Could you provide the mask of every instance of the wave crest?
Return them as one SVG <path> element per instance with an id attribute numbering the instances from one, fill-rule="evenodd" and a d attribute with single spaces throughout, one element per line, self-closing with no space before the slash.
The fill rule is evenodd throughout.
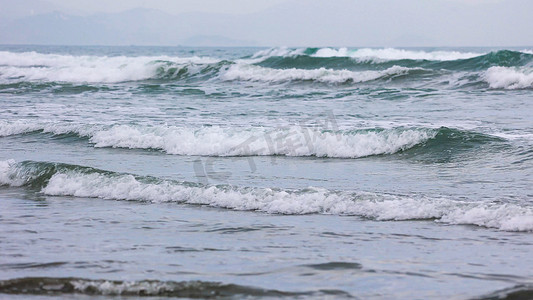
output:
<path id="1" fill-rule="evenodd" d="M 205 127 L 198 129 L 182 128 L 176 127 L 144 129 L 127 126 L 116 126 L 107 131 L 98 131 L 90 140 L 97 147 L 110 147 L 156 149 L 162 150 L 170 154 L 187 155 L 222 156 L 268 156 L 273 155 L 296 156 L 309 156 L 339 158 L 356 158 L 374 155 L 391 154 L 408 149 L 435 137 L 439 130 L 423 129 L 359 130 L 338 132 L 295 126 L 271 129 L 265 128 L 256 128 L 247 130 L 230 128 L 212 127 Z"/>
<path id="2" fill-rule="evenodd" d="M 145 201 L 154 203 L 169 202 L 203 205 L 229 209 L 256 211 L 277 214 L 326 214 L 359 216 L 379 220 L 411 220 L 430 219 L 449 224 L 469 224 L 509 231 L 533 231 L 533 207 L 506 203 L 457 201 L 444 198 L 431 198 L 414 196 L 345 191 L 332 191 L 320 188 L 310 188 L 295 190 L 225 186 L 211 186 L 185 182 L 181 182 L 110 172 L 81 166 L 49 163 L 29 162 L 15 163 L 11 161 L 0 165 L 0 184 L 16 186 L 25 185 L 40 189 L 45 195 L 60 196 L 91 197 L 115 200 Z"/>
<path id="3" fill-rule="evenodd" d="M 447 61 L 472 58 L 486 53 L 451 51 L 436 50 L 438 51 L 411 50 L 391 48 L 360 48 L 356 49 L 340 48 L 300 48 L 294 49 L 283 47 L 279 48 L 272 48 L 256 52 L 252 58 L 285 57 L 291 57 L 304 55 L 314 57 L 328 58 L 333 57 L 347 57 L 357 59 L 361 61 L 378 61 L 376 62 L 391 60 L 420 60 L 443 61 Z"/>
<path id="4" fill-rule="evenodd" d="M 524 68 L 502 67 L 491 67 L 484 73 L 483 78 L 489 85 L 491 88 L 498 89 L 526 89 L 533 88 L 533 68 Z"/>
<path id="5" fill-rule="evenodd" d="M 357 59 L 362 61 L 369 60 L 381 61 L 394 60 L 419 60 L 442 61 L 449 61 L 462 59 L 466 59 L 482 55 L 482 53 L 451 51 L 422 51 L 388 48 L 377 49 L 365 48 L 350 50 L 346 48 L 332 49 L 334 48 L 321 48 L 311 56 L 320 57 L 348 57 Z"/>
<path id="6" fill-rule="evenodd" d="M 400 127 L 387 129 L 379 128 L 344 130 L 327 130 L 317 126 L 311 127 L 295 125 L 271 128 L 267 127 L 251 127 L 247 128 L 211 126 L 196 127 L 122 125 L 105 126 L 101 125 L 79 125 L 67 123 L 34 123 L 21 121 L 9 122 L 0 122 L 0 137 L 35 132 L 39 132 L 57 135 L 76 135 L 81 139 L 87 140 L 96 147 L 102 147 L 161 150 L 169 154 L 180 155 L 219 156 L 308 156 L 338 158 L 358 158 L 376 155 L 388 155 L 410 150 L 412 155 L 438 154 L 443 151 L 454 153 L 458 151 L 468 151 L 488 143 L 503 143 L 505 139 L 480 133 L 443 127 L 437 128 L 418 128 Z"/>
<path id="7" fill-rule="evenodd" d="M 340 291 L 294 292 L 288 292 L 250 287 L 233 284 L 225 284 L 220 282 L 198 281 L 181 281 L 183 282 L 150 280 L 132 281 L 102 280 L 75 278 L 28 277 L 8 280 L 0 280 L 0 293 L 10 294 L 33 295 L 45 295 L 76 294 L 114 296 L 137 296 L 158 297 L 202 298 L 223 297 L 221 298 L 244 297 L 292 297 L 308 295 L 319 295 L 323 294 L 348 295 L 346 292 Z"/>
<path id="8" fill-rule="evenodd" d="M 221 74 L 220 79 L 227 81 L 232 81 L 236 80 L 245 81 L 255 81 L 277 83 L 281 83 L 295 81 L 311 81 L 316 82 L 337 84 L 346 83 L 358 83 L 372 81 L 380 79 L 390 79 L 401 76 L 404 76 L 414 72 L 426 71 L 424 69 L 418 68 L 409 68 L 397 66 L 393 66 L 387 69 L 380 71 L 372 71 L 374 70 L 354 72 L 347 70 L 337 70 L 322 68 L 312 70 L 291 68 L 292 69 L 280 69 L 266 68 L 258 66 L 237 64 L 232 66 L 225 72 Z"/>
<path id="9" fill-rule="evenodd" d="M 506 50 L 484 53 L 477 53 L 450 51 L 423 51 L 388 48 L 384 49 L 310 48 L 293 49 L 283 48 L 275 48 L 260 51 L 247 59 L 225 60 L 200 57 L 140 56 L 136 57 L 120 56 L 81 56 L 50 54 L 31 52 L 20 53 L 0 51 L 0 90 L 20 90 L 20 84 L 29 82 L 37 85 L 21 88 L 30 90 L 48 88 L 50 83 L 69 84 L 87 83 L 91 85 L 82 87 L 74 87 L 65 86 L 66 90 L 79 91 L 96 91 L 103 87 L 95 84 L 106 84 L 136 81 L 183 81 L 187 82 L 210 81 L 249 81 L 280 84 L 295 82 L 315 82 L 331 84 L 341 84 L 371 82 L 381 80 L 386 82 L 399 78 L 410 78 L 408 82 L 439 83 L 452 73 L 468 72 L 465 80 L 471 83 L 476 83 L 485 80 L 493 88 L 530 88 L 532 83 L 530 68 L 533 61 L 533 55 L 525 50 L 521 52 Z"/>
<path id="10" fill-rule="evenodd" d="M 88 82 L 97 83 L 112 83 L 163 78 L 179 78 L 185 73 L 201 73 L 206 66 L 219 63 L 221 61 L 216 59 L 197 57 L 189 57 L 185 58 L 162 56 L 155 57 L 143 56 L 136 57 L 118 56 L 113 57 L 101 56 L 80 56 L 49 54 L 42 54 L 34 52 L 17 53 L 2 51 L 0 55 L 0 80 L 4 82 L 37 81 L 69 82 L 80 83 Z"/>

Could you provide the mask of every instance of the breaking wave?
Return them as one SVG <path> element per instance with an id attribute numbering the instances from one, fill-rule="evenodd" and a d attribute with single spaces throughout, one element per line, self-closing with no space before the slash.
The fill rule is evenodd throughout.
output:
<path id="1" fill-rule="evenodd" d="M 310 292 L 288 292 L 215 282 L 203 281 L 183 281 L 179 282 L 171 281 L 146 280 L 136 281 L 99 280 L 79 278 L 27 277 L 7 280 L 0 280 L 0 293 L 16 295 L 47 295 L 78 294 L 96 296 L 100 295 L 107 296 L 130 296 L 196 298 L 222 298 L 245 297 L 268 297 L 275 298 L 280 297 L 325 296 L 350 296 L 346 292 L 335 290 L 321 290 Z"/>
<path id="2" fill-rule="evenodd" d="M 64 88 L 68 92 L 100 90 L 99 84 L 109 84 L 140 81 L 182 81 L 186 82 L 205 81 L 252 81 L 278 84 L 304 81 L 331 84 L 361 83 L 381 80 L 388 82 L 397 78 L 409 78 L 409 82 L 427 81 L 438 83 L 451 74 L 465 72 L 470 83 L 481 83 L 492 88 L 531 88 L 530 66 L 533 62 L 533 55 L 526 50 L 520 51 L 503 50 L 486 53 L 447 51 L 421 51 L 398 49 L 373 49 L 367 48 L 350 50 L 346 48 L 304 48 L 300 49 L 274 48 L 260 51 L 248 58 L 226 60 L 203 57 L 139 56 L 135 57 L 121 56 L 81 56 L 50 54 L 31 52 L 18 53 L 5 51 L 0 51 L 0 90 L 5 92 L 25 90 L 29 91 L 50 88 L 47 84 L 54 83 L 67 84 Z M 85 84 L 93 84 L 86 86 L 69 86 L 68 84 Z M 21 83 L 33 83 L 30 87 L 20 86 Z"/>
<path id="3" fill-rule="evenodd" d="M 33 132 L 50 133 L 56 135 L 69 134 L 73 133 L 81 137 L 87 137 L 98 128 L 102 128 L 101 126 L 95 125 L 85 125 L 69 123 L 37 122 L 30 122 L 22 120 L 16 120 L 12 121 L 0 120 L 0 137 L 31 133 Z"/>
<path id="4" fill-rule="evenodd" d="M 487 143 L 504 141 L 504 139 L 479 133 L 447 128 L 400 128 L 384 129 L 380 128 L 347 130 L 325 130 L 317 127 L 287 126 L 274 128 L 262 127 L 251 127 L 247 128 L 211 126 L 197 127 L 118 125 L 111 126 L 93 125 L 79 125 L 67 123 L 30 123 L 21 121 L 9 122 L 0 122 L 0 136 L 5 136 L 29 133 L 47 133 L 55 135 L 75 134 L 81 139 L 87 140 L 96 147 L 103 147 L 160 150 L 168 154 L 181 155 L 220 156 L 308 156 L 338 158 L 357 158 L 378 155 L 388 155 L 413 149 L 419 154 L 445 151 L 452 152 L 467 150 Z"/>
<path id="5" fill-rule="evenodd" d="M 431 59 L 431 56 L 426 59 L 419 59 L 407 56 L 396 59 L 380 59 L 368 57 L 364 57 L 356 58 L 344 56 L 329 56 L 319 57 L 311 55 L 275 56 L 267 57 L 261 61 L 257 62 L 258 65 L 265 67 L 285 69 L 294 68 L 306 69 L 329 68 L 337 70 L 343 69 L 352 70 L 372 70 L 395 67 L 394 66 L 414 69 L 419 68 L 436 71 L 446 70 L 451 71 L 466 71 L 475 72 L 484 71 L 491 67 L 495 66 L 516 67 L 525 66 L 533 62 L 533 55 L 529 53 L 506 50 L 491 52 L 477 56 L 464 55 L 451 60 L 439 59 Z M 434 75 L 439 76 L 440 72 L 435 72 Z"/>
<path id="6" fill-rule="evenodd" d="M 314 69 L 310 70 L 306 69 L 298 69 L 294 68 L 288 69 L 280 69 L 266 68 L 258 66 L 237 64 L 232 66 L 220 76 L 222 80 L 231 81 L 237 80 L 244 81 L 256 81 L 278 83 L 297 81 L 307 81 L 336 84 L 343 83 L 358 83 L 372 81 L 380 79 L 392 79 L 396 77 L 406 76 L 410 74 L 424 72 L 424 69 L 418 68 L 409 68 L 397 66 L 393 66 L 385 70 L 377 71 L 372 70 L 355 72 L 347 70 L 338 70 L 322 68 Z"/>
<path id="7" fill-rule="evenodd" d="M 334 191 L 311 187 L 304 189 L 292 190 L 227 186 L 223 185 L 213 186 L 167 180 L 106 171 L 82 166 L 56 163 L 27 161 L 18 163 L 12 160 L 0 161 L 0 185 L 17 186 L 26 186 L 38 189 L 46 195 L 57 196 L 91 197 L 115 200 L 145 201 L 154 203 L 167 202 L 201 205 L 238 210 L 256 211 L 275 214 L 326 214 L 359 216 L 376 220 L 411 220 L 430 219 L 449 224 L 469 224 L 509 231 L 533 231 L 533 207 L 497 202 L 477 202 L 459 201 L 441 198 L 345 191 Z"/>
<path id="8" fill-rule="evenodd" d="M 528 89 L 533 88 L 533 68 L 496 67 L 491 67 L 484 73 L 483 78 L 490 86 L 491 88 L 500 89 Z"/>
<path id="9" fill-rule="evenodd" d="M 363 60 L 374 60 L 378 61 L 389 60 L 424 60 L 447 61 L 465 59 L 483 55 L 486 53 L 450 51 L 434 51 L 412 50 L 389 48 L 380 48 L 382 49 L 368 48 L 351 49 L 345 48 L 305 48 L 293 49 L 282 47 L 262 50 L 254 54 L 252 58 L 260 58 L 278 56 L 293 57 L 303 55 L 314 57 L 328 58 L 333 57 L 348 57 Z"/>
<path id="10" fill-rule="evenodd" d="M 35 81 L 53 82 L 94 83 L 112 83 L 156 79 L 178 79 L 189 76 L 205 74 L 211 71 L 216 72 L 224 62 L 216 59 L 197 57 L 189 57 L 185 58 L 162 56 L 158 57 L 152 56 L 131 57 L 123 56 L 112 57 L 102 56 L 79 56 L 48 54 L 42 54 L 34 52 L 16 53 L 1 51 L 0 56 L 0 81 L 3 83 Z"/>

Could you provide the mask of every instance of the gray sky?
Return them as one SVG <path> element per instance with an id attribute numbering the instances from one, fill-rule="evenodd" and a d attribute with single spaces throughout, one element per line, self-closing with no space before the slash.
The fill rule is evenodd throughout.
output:
<path id="1" fill-rule="evenodd" d="M 256 12 L 276 5 L 287 0 L 191 0 L 74 0 L 47 0 L 58 6 L 74 11 L 86 13 L 103 12 L 116 12 L 139 7 L 157 9 L 176 14 L 187 12 L 233 13 L 240 14 Z"/>
<path id="2" fill-rule="evenodd" d="M 387 47 L 400 46 L 533 46 L 533 0 L 201 0 L 0 0 L 0 43 L 131 45 L 200 45 L 227 46 L 246 45 L 273 46 L 367 46 Z"/>
<path id="3" fill-rule="evenodd" d="M 187 12 L 201 12 L 241 14 L 246 13 L 257 12 L 284 2 L 288 2 L 288 0 L 111 0 L 49 0 L 47 1 L 62 8 L 82 13 L 109 12 L 116 12 L 139 7 L 157 9 L 163 10 L 175 14 Z M 480 5 L 491 3 L 503 2 L 505 0 L 444 0 L 446 1 L 458 3 L 471 6 Z M 337 0 L 323 0 L 324 3 L 332 2 Z M 400 2 L 406 0 L 390 0 Z M 436 0 L 425 0 L 429 2 Z"/>

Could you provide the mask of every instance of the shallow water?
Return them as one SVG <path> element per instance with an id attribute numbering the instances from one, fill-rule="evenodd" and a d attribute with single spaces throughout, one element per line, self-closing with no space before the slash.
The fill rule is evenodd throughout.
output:
<path id="1" fill-rule="evenodd" d="M 471 299 L 531 295 L 533 282 L 531 250 L 533 243 L 533 164 L 532 73 L 533 55 L 530 49 L 292 49 L 116 47 L 71 47 L 1 46 L 0 59 L 0 299 L 58 296 L 65 298 L 126 296 L 183 297 L 353 297 L 365 299 Z"/>

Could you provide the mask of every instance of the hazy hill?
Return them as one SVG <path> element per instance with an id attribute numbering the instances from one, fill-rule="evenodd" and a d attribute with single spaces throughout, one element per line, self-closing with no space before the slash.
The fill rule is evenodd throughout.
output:
<path id="1" fill-rule="evenodd" d="M 18 18 L 52 12 L 53 11 L 58 9 L 56 6 L 46 1 L 38 0 L 0 0 L 0 20 L 4 21 L 13 20 Z"/>
<path id="2" fill-rule="evenodd" d="M 175 15 L 154 9 L 132 9 L 117 13 L 103 13 L 81 16 L 67 13 L 40 0 L 0 0 L 0 43 L 29 44 L 134 45 L 246 46 L 251 45 L 276 46 L 280 45 L 297 46 L 494 46 L 533 45 L 533 35 L 529 34 L 533 21 L 529 7 L 533 7 L 530 0 L 517 0 L 476 2 L 452 0 L 337 0 L 333 1 L 311 0 L 291 0 L 261 12 L 237 15 L 208 13 L 184 13 Z"/>

